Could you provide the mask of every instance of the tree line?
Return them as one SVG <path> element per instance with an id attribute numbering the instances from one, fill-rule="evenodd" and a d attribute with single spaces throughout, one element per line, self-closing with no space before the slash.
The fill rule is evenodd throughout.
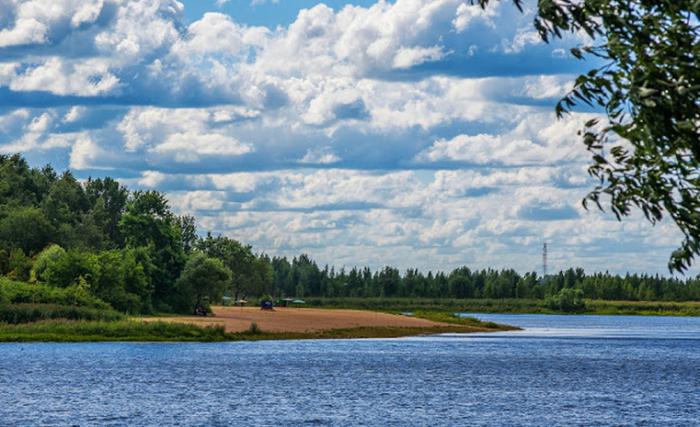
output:
<path id="1" fill-rule="evenodd" d="M 251 247 L 225 237 L 198 237 L 193 216 L 175 216 L 163 194 L 155 191 L 130 191 L 112 178 L 89 179 L 81 183 L 68 171 L 59 174 L 50 166 L 32 169 L 21 155 L 2 155 L 0 159 L 0 273 L 15 281 L 44 284 L 58 288 L 78 287 L 101 299 L 120 311 L 134 313 L 165 312 L 189 312 L 197 305 L 220 300 L 226 291 L 261 292 L 265 284 L 271 283 L 272 269 L 266 261 L 253 253 Z"/>
<path id="2" fill-rule="evenodd" d="M 59 288 L 77 287 L 106 302 L 119 311 L 133 313 L 166 312 L 189 312 L 196 306 L 220 301 L 225 294 L 234 299 L 263 295 L 306 297 L 415 297 L 448 298 L 513 298 L 544 299 L 559 295 L 563 289 L 580 289 L 586 298 L 628 300 L 668 300 L 683 301 L 700 299 L 700 280 L 641 275 L 586 274 L 580 269 L 570 269 L 544 278 L 533 272 L 521 274 L 513 270 L 472 270 L 463 266 L 450 272 L 423 273 L 414 268 L 402 272 L 390 265 L 382 269 L 321 267 L 306 254 L 291 259 L 255 253 L 251 246 L 224 236 L 198 235 L 193 216 L 175 216 L 163 194 L 155 191 L 131 191 L 112 178 L 89 179 L 81 183 L 68 171 L 59 174 L 51 167 L 33 168 L 19 155 L 1 155 L 0 160 L 0 274 L 16 281 L 43 284 Z"/>
<path id="3" fill-rule="evenodd" d="M 700 278 L 681 279 L 656 275 L 636 274 L 622 276 L 605 273 L 586 274 L 583 269 L 573 268 L 543 277 L 534 272 L 521 274 L 511 269 L 498 270 L 492 269 L 472 270 L 467 267 L 460 267 L 448 272 L 425 273 L 410 268 L 402 273 L 399 269 L 388 266 L 376 271 L 366 268 L 337 269 L 326 266 L 321 268 L 305 254 L 290 260 L 276 257 L 271 259 L 274 275 L 273 292 L 282 295 L 325 297 L 414 297 L 470 299 L 474 298 L 495 299 L 545 299 L 559 295 L 563 289 L 581 290 L 585 298 L 612 300 L 677 301 L 700 300 Z"/>

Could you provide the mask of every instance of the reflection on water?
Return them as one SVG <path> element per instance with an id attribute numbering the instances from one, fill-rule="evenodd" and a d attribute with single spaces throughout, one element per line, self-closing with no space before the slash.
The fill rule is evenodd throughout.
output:
<path id="1" fill-rule="evenodd" d="M 397 425 L 495 425 L 698 425 L 700 410 L 697 394 L 700 389 L 700 322 L 693 318 L 665 318 L 597 316 L 475 315 L 480 318 L 522 326 L 526 330 L 495 334 L 425 337 L 385 340 L 291 341 L 206 344 L 114 343 L 86 344 L 0 344 L 0 425 L 73 425 L 90 426 L 119 425 Z"/>

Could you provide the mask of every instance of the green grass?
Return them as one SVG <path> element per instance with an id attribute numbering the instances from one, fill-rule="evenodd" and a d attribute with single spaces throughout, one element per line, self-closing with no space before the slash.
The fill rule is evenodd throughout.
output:
<path id="1" fill-rule="evenodd" d="M 493 322 L 487 322 L 471 317 L 465 317 L 455 316 L 454 312 L 438 311 L 419 311 L 421 310 L 413 312 L 413 316 L 439 322 L 446 323 L 468 327 L 496 331 L 515 330 L 520 328 L 518 328 Z"/>
<path id="2" fill-rule="evenodd" d="M 50 341 L 55 342 L 82 342 L 115 341 L 191 341 L 203 342 L 228 341 L 235 339 L 234 334 L 226 333 L 222 327 L 200 327 L 188 324 L 161 322 L 142 322 L 130 320 L 110 321 L 92 321 L 50 320 L 16 325 L 0 324 L 0 342 Z"/>
<path id="3" fill-rule="evenodd" d="M 395 313 L 406 311 L 447 312 L 514 313 L 557 314 L 562 313 L 546 307 L 544 300 L 530 299 L 466 299 L 432 298 L 361 298 L 345 297 L 347 298 L 306 298 L 307 304 L 313 307 L 361 309 L 383 311 Z M 700 316 L 700 302 L 691 301 L 683 302 L 651 301 L 626 301 L 586 300 L 586 308 L 581 314 L 638 315 L 698 316 Z"/>
<path id="4" fill-rule="evenodd" d="M 651 315 L 674 316 L 700 316 L 700 302 L 692 301 L 682 302 L 652 301 L 616 301 L 594 300 L 587 300 L 586 303 L 587 308 L 585 313 L 594 314 L 631 315 Z"/>

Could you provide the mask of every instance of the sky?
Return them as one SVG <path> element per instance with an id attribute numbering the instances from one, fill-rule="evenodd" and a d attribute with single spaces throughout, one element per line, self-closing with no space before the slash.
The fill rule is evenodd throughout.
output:
<path id="1" fill-rule="evenodd" d="M 524 14 L 504 0 L 482 9 L 463 0 L 330 1 L 294 0 L 0 0 L 0 153 L 22 153 L 35 167 L 48 163 L 61 170 L 69 167 L 78 178 L 113 176 L 131 188 L 166 192 L 175 213 L 196 215 L 199 231 L 231 236 L 271 255 L 311 254 L 320 264 L 446 270 L 461 266 L 540 271 L 542 243 L 549 243 L 549 271 L 577 266 L 592 271 L 667 273 L 667 259 L 681 237 L 669 221 L 653 227 L 636 214 L 620 223 L 609 213 L 582 209 L 581 200 L 595 184 L 586 173 L 589 156 L 576 133 L 596 112 L 582 109 L 557 121 L 553 104 L 570 89 L 576 76 L 597 64 L 572 58 L 567 49 L 589 42 L 577 33 L 545 45 L 532 28 L 534 1 L 526 2 Z"/>

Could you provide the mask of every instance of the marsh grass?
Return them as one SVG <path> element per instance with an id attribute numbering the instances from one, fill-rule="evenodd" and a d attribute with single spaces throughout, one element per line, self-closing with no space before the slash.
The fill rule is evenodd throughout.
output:
<path id="1" fill-rule="evenodd" d="M 448 313 L 461 312 L 499 313 L 556 314 L 566 314 L 547 307 L 545 300 L 529 299 L 467 299 L 433 298 L 364 298 L 342 297 L 344 298 L 306 298 L 307 305 L 316 307 L 333 308 L 362 309 L 397 313 L 405 311 L 417 312 L 444 312 Z M 586 299 L 586 309 L 578 314 L 628 315 L 700 316 L 700 301 L 677 302 L 665 301 L 628 301 L 594 300 Z"/>
<path id="2" fill-rule="evenodd" d="M 39 341 L 72 342 L 93 341 L 201 341 L 205 342 L 218 341 L 228 341 L 234 339 L 233 334 L 226 333 L 223 327 L 219 326 L 200 327 L 181 323 L 157 322 L 142 322 L 130 320 L 108 321 L 96 321 L 51 320 L 31 323 L 12 325 L 5 323 L 0 325 L 0 342 Z"/>
<path id="3" fill-rule="evenodd" d="M 37 304 L 22 303 L 18 304 L 0 304 L 0 322 L 14 324 L 34 322 L 53 319 L 80 320 L 97 320 L 112 321 L 124 319 L 123 315 L 113 310 L 107 309 L 100 309 L 89 307 L 72 306 L 53 304 Z"/>
<path id="4" fill-rule="evenodd" d="M 493 331 L 517 330 L 519 328 L 508 325 L 499 324 L 494 322 L 484 321 L 471 317 L 456 316 L 453 312 L 439 311 L 417 311 L 412 314 L 416 317 L 427 319 L 437 322 L 446 323 L 484 330 Z"/>

